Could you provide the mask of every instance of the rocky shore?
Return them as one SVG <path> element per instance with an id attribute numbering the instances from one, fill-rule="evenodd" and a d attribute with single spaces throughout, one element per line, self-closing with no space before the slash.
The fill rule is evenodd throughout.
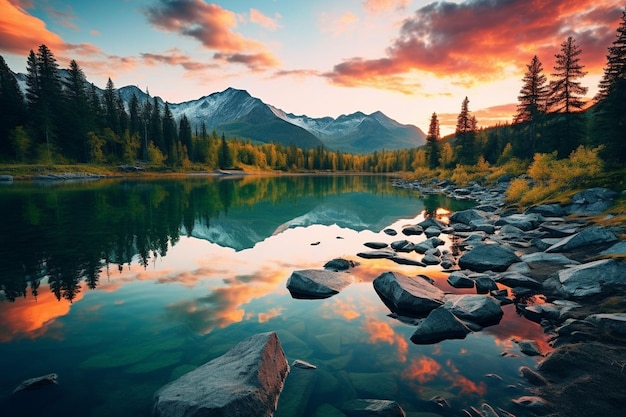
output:
<path id="1" fill-rule="evenodd" d="M 623 226 L 607 228 L 590 221 L 610 207 L 618 194 L 608 189 L 594 188 L 576 194 L 568 204 L 538 205 L 522 213 L 507 209 L 503 201 L 506 179 L 491 188 L 476 184 L 460 189 L 448 182 L 429 183 L 397 180 L 394 185 L 424 193 L 443 193 L 456 198 L 474 199 L 477 204 L 474 208 L 452 213 L 446 223 L 430 218 L 399 230 L 384 230 L 390 236 L 403 235 L 392 243 L 364 242 L 365 250 L 355 255 L 364 259 L 388 259 L 399 264 L 416 266 L 417 275 L 409 277 L 389 270 L 373 280 L 373 289 L 390 311 L 389 316 L 416 327 L 410 342 L 417 344 L 433 344 L 448 339 L 461 339 L 488 326 L 497 326 L 503 315 L 502 305 L 513 304 L 519 315 L 540 325 L 549 338 L 552 350 L 546 353 L 532 340 L 517 340 L 519 350 L 526 355 L 543 357 L 535 368 L 520 367 L 520 375 L 531 387 L 525 394 L 511 399 L 511 409 L 496 408 L 485 402 L 465 410 L 452 410 L 444 397 L 433 398 L 430 405 L 433 415 L 487 417 L 536 415 L 558 417 L 577 416 L 622 415 L 626 400 L 626 265 L 622 260 L 626 255 L 626 242 L 619 241 L 626 231 Z M 157 393 L 154 415 L 204 415 L 202 410 L 230 410 L 227 415 L 300 415 L 306 402 L 301 398 L 316 381 L 315 365 L 297 360 L 288 368 L 276 334 L 271 333 L 251 337 L 223 356 L 172 383 Z M 356 264 L 355 260 L 333 259 L 320 269 L 294 271 L 286 284 L 293 298 L 316 299 L 332 297 L 357 280 L 350 271 Z M 405 416 L 404 410 L 392 399 L 358 398 L 328 415 L 361 416 Z M 440 290 L 428 276 L 419 274 L 420 267 L 440 264 L 452 288 L 475 289 L 475 294 L 451 294 Z M 199 407 L 196 388 L 209 378 L 215 385 L 206 388 L 212 395 L 199 397 L 221 399 Z M 443 235 L 448 235 L 453 248 L 443 249 Z M 245 379 L 246 390 L 239 389 L 241 378 Z M 289 395 L 279 398 L 283 385 Z M 246 372 L 233 372 L 243 366 Z M 416 261 L 415 252 L 422 258 Z"/>

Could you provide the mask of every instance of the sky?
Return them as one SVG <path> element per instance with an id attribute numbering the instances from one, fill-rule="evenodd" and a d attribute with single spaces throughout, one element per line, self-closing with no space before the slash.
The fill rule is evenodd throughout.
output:
<path id="1" fill-rule="evenodd" d="M 130 84 L 172 103 L 190 101 L 231 87 L 246 90 L 253 96 L 286 112 L 313 117 L 335 117 L 360 111 L 369 114 L 379 110 L 402 124 L 414 124 L 426 132 L 433 112 L 438 114 L 442 135 L 453 133 L 463 98 L 468 97 L 470 110 L 481 128 L 512 121 L 527 64 L 537 55 L 549 79 L 562 43 L 571 35 L 582 51 L 580 60 L 588 74 L 579 81 L 589 89 L 587 96 L 591 101 L 601 78 L 609 46 L 615 41 L 624 4 L 618 0 L 475 0 L 453 1 L 407 0 L 237 0 L 212 2 L 203 0 L 0 0 L 0 54 L 14 72 L 25 72 L 28 53 L 44 43 L 52 50 L 61 68 L 67 68 L 73 58 L 83 70 L 88 80 L 103 89 L 110 77 L 117 89 Z"/>

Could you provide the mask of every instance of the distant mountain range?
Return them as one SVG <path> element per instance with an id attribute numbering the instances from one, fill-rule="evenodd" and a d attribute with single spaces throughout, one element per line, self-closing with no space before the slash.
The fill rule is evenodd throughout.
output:
<path id="1" fill-rule="evenodd" d="M 381 150 L 393 150 L 417 147 L 425 144 L 425 133 L 415 125 L 403 125 L 378 111 L 368 115 L 361 112 L 340 116 L 336 119 L 331 117 L 313 118 L 303 115 L 298 116 L 284 111 L 253 97 L 247 91 L 232 88 L 193 100 L 180 103 L 167 103 L 175 119 L 179 120 L 183 113 L 187 116 L 194 132 L 204 123 L 209 132 L 214 130 L 220 134 L 224 133 L 228 137 L 237 137 L 259 143 L 279 142 L 287 146 L 294 144 L 301 148 L 307 149 L 323 146 L 329 149 L 352 153 L 369 153 Z M 155 99 L 135 86 L 125 86 L 117 89 L 124 102 L 128 105 L 133 95 L 137 96 L 140 104 Z M 25 88 L 25 74 L 16 74 L 20 87 Z M 157 100 L 163 107 L 165 102 L 158 96 Z"/>

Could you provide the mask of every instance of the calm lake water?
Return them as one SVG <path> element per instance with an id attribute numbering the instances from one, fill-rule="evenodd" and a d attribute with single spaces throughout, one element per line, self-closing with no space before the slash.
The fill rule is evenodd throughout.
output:
<path id="1" fill-rule="evenodd" d="M 509 399 L 527 394 L 517 369 L 523 365 L 534 367 L 537 359 L 521 354 L 513 340 L 533 339 L 546 346 L 541 327 L 517 315 L 512 305 L 503 307 L 505 314 L 500 324 L 463 338 L 427 346 L 414 345 L 409 339 L 415 328 L 389 317 L 389 312 L 373 289 L 372 280 L 389 269 L 409 275 L 427 274 L 446 292 L 462 292 L 449 286 L 439 267 L 400 266 L 389 260 L 367 260 L 356 257 L 368 241 L 394 242 L 406 236 L 389 236 L 382 230 L 418 223 L 428 214 L 444 218 L 449 211 L 467 208 L 468 203 L 437 196 L 419 197 L 413 192 L 392 187 L 389 178 L 364 176 L 292 176 L 273 178 L 237 178 L 191 177 L 186 179 L 139 181 L 120 180 L 56 183 L 18 183 L 0 186 L 0 414 L 4 416 L 116 416 L 150 416 L 153 393 L 169 381 L 222 354 L 239 341 L 255 333 L 276 330 L 289 362 L 299 358 L 317 365 L 317 378 L 295 411 L 280 415 L 333 416 L 343 403 L 354 398 L 395 399 L 411 416 L 458 415 L 463 408 L 478 407 L 484 402 L 516 413 Z M 359 279 L 334 297 L 322 300 L 293 300 L 284 284 L 293 270 L 317 268 L 337 256 L 360 262 L 351 272 Z M 11 395 L 12 390 L 24 379 L 57 372 L 59 385 Z M 453 408 L 447 414 L 437 410 L 430 399 L 442 395 Z M 409 238 L 416 243 L 426 238 L 422 235 Z"/>

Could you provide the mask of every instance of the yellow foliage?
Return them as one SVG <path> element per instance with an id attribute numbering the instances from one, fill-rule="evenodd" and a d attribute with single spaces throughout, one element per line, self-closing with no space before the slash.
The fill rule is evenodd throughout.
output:
<path id="1" fill-rule="evenodd" d="M 516 202 L 520 201 L 525 194 L 530 190 L 530 186 L 527 180 L 519 178 L 514 178 L 510 183 L 508 188 L 505 193 L 505 202 Z"/>

